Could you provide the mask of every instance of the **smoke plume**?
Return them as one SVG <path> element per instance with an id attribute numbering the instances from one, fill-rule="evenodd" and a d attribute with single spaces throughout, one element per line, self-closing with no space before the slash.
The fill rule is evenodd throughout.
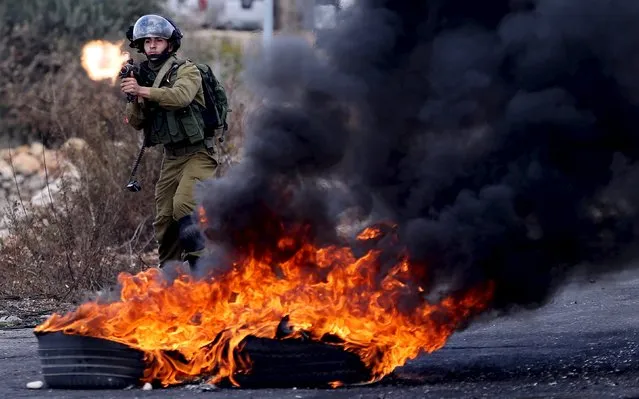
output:
<path id="1" fill-rule="evenodd" d="M 636 237 L 639 170 L 634 163 L 639 150 L 639 2 L 632 0 L 497 0 L 486 2 L 471 0 L 432 0 L 426 1 L 362 0 L 342 13 L 337 28 L 318 33 L 314 46 L 299 38 L 276 39 L 269 53 L 250 63 L 247 76 L 251 89 L 265 99 L 249 123 L 243 161 L 222 178 L 207 183 L 198 194 L 209 221 L 205 232 L 216 256 L 203 263 L 220 265 L 251 245 L 272 249 L 283 230 L 301 220 L 313 227 L 307 234 L 322 243 L 341 239 L 331 234 L 345 220 L 365 222 L 394 220 L 401 243 L 407 247 L 422 287 L 453 292 L 490 279 L 496 283 L 494 308 L 503 309 L 514 305 L 533 306 L 544 303 L 573 267 L 580 266 L 597 273 L 610 271 L 613 259 L 625 254 Z"/>

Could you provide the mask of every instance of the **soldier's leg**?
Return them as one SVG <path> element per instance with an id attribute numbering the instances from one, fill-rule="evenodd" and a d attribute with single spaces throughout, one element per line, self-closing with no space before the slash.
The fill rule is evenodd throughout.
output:
<path id="1" fill-rule="evenodd" d="M 197 182 L 206 180 L 215 177 L 216 169 L 218 164 L 214 156 L 205 150 L 196 152 L 191 156 L 184 166 L 183 172 L 177 190 L 173 199 L 173 216 L 179 222 L 180 236 L 180 241 L 185 253 L 185 259 L 193 266 L 204 248 L 204 242 L 197 225 L 197 221 L 194 213 L 194 209 L 196 205 L 194 192 Z"/>
<path id="2" fill-rule="evenodd" d="M 159 262 L 161 267 L 167 260 L 181 260 L 182 247 L 179 238 L 179 229 L 178 224 L 173 216 L 173 199 L 179 184 L 182 170 L 181 164 L 176 158 L 164 156 L 163 160 L 160 175 L 155 187 L 155 198 L 156 212 L 155 219 L 153 224 L 158 248 Z"/>

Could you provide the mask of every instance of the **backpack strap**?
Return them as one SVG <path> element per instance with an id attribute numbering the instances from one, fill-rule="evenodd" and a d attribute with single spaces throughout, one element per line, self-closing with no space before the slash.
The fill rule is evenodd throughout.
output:
<path id="1" fill-rule="evenodd" d="M 154 88 L 158 88 L 168 71 L 172 68 L 173 64 L 169 62 L 165 62 L 157 74 L 152 86 Z"/>
<path id="2" fill-rule="evenodd" d="M 175 61 L 174 61 L 171 68 L 169 70 L 167 74 L 167 79 L 183 65 L 188 61 L 190 62 L 191 61 L 187 59 L 185 60 L 179 59 Z"/>
<path id="3" fill-rule="evenodd" d="M 181 60 L 179 59 L 172 62 L 167 61 L 163 64 L 156 77 L 152 86 L 154 88 L 158 88 L 164 78 L 169 78 L 173 72 L 177 71 L 177 69 L 189 60 Z"/>

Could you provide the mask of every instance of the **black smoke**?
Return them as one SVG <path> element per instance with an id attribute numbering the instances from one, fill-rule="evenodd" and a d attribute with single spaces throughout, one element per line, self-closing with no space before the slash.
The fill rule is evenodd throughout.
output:
<path id="1" fill-rule="evenodd" d="M 639 142 L 639 2 L 632 0 L 498 0 L 486 1 L 464 0 L 362 0 L 341 14 L 337 28 L 318 33 L 313 48 L 301 39 L 285 38 L 275 41 L 271 52 L 248 64 L 247 78 L 251 89 L 265 100 L 250 119 L 243 161 L 222 179 L 208 183 L 199 195 L 211 223 L 205 234 L 219 256 L 208 263 L 221 263 L 221 254 L 232 257 L 250 247 L 274 248 L 278 235 L 300 220 L 313 227 L 303 233 L 328 242 L 336 225 L 349 210 L 369 221 L 392 219 L 397 222 L 400 240 L 409 250 L 419 275 L 431 290 L 465 288 L 486 280 L 496 281 L 495 308 L 543 304 L 570 271 L 579 266 L 597 274 L 613 270 L 613 261 L 626 253 L 636 241 L 637 159 Z"/>

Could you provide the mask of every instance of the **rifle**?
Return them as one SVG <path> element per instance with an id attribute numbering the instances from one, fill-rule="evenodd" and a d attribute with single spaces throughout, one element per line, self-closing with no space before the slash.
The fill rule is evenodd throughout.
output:
<path id="1" fill-rule="evenodd" d="M 131 76 L 132 72 L 134 77 L 138 80 L 139 72 L 139 67 L 135 63 L 133 59 L 128 59 L 126 63 L 122 67 L 119 73 L 120 80 Z M 136 96 L 126 93 L 127 102 L 131 103 L 135 101 Z"/>
<path id="2" fill-rule="evenodd" d="M 141 191 L 141 186 L 137 180 L 135 175 L 140 164 L 146 148 L 146 132 L 145 137 L 131 172 L 126 188 L 129 192 L 136 192 Z M 139 74 L 139 67 L 134 63 L 133 59 L 128 59 L 126 63 L 122 67 L 119 73 L 119 78 L 122 79 L 129 77 L 133 74 L 137 81 Z M 126 93 L 127 102 L 132 103 L 136 100 L 136 96 Z"/>

